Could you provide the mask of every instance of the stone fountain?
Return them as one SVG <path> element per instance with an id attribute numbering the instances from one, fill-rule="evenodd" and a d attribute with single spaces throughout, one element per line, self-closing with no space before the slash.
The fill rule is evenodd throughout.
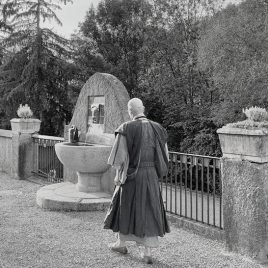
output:
<path id="1" fill-rule="evenodd" d="M 37 193 L 37 203 L 40 207 L 57 210 L 73 210 L 77 211 L 94 210 L 103 210 L 109 205 L 114 186 L 113 181 L 115 176 L 114 171 L 107 163 L 108 158 L 114 141 L 114 130 L 121 124 L 129 119 L 127 111 L 127 104 L 129 96 L 123 84 L 115 77 L 111 75 L 102 73 L 96 73 L 86 82 L 79 95 L 71 122 L 65 128 L 65 138 L 66 142 L 56 144 L 55 148 L 57 156 L 64 166 L 64 182 L 50 185 L 41 188 Z M 74 124 L 79 130 L 79 142 L 71 143 L 67 141 L 68 135 L 68 129 Z"/>

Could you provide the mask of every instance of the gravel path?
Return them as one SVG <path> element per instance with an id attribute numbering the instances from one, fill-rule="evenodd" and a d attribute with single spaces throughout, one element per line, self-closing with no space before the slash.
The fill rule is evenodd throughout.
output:
<path id="1" fill-rule="evenodd" d="M 125 268 L 130 267 L 134 268 L 147 267 L 180 267 L 184 268 L 191 267 L 231 267 L 252 268 L 263 267 L 249 259 L 237 254 L 232 254 L 224 250 L 224 244 L 219 242 L 210 240 L 180 229 L 173 227 L 171 233 L 162 238 L 160 248 L 154 250 L 154 265 L 148 265 L 141 262 L 137 249 L 134 244 L 130 244 L 129 249 L 130 253 L 125 256 L 112 252 L 107 248 L 107 244 L 115 240 L 114 233 L 102 229 L 102 223 L 105 213 L 101 212 L 55 212 L 43 210 L 35 205 L 35 193 L 42 185 L 27 181 L 19 181 L 12 179 L 4 173 L 0 173 L 0 268 L 69 268 L 120 267 Z"/>

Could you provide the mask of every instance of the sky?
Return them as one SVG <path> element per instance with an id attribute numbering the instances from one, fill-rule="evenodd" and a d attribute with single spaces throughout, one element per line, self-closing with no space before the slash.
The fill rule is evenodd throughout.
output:
<path id="1" fill-rule="evenodd" d="M 45 26 L 51 28 L 60 34 L 66 37 L 67 39 L 77 28 L 78 30 L 78 24 L 84 20 L 87 11 L 88 11 L 92 4 L 96 7 L 100 0 L 73 0 L 73 4 L 69 3 L 65 5 L 62 5 L 62 10 L 55 11 L 58 17 L 61 21 L 63 25 L 61 26 L 56 25 L 55 22 L 49 22 L 45 23 Z"/>
<path id="2" fill-rule="evenodd" d="M 49 23 L 49 22 L 45 24 L 47 28 L 48 27 L 51 28 L 63 36 L 67 37 L 68 39 L 73 32 L 77 29 L 78 29 L 78 24 L 84 20 L 87 11 L 88 11 L 92 4 L 96 7 L 100 0 L 73 0 L 73 4 L 70 3 L 66 5 L 62 5 L 62 10 L 60 10 L 56 12 L 63 25 L 64 26 L 59 26 L 57 25 L 53 22 Z M 242 0 L 225 0 L 225 5 L 229 3 L 238 3 Z"/>

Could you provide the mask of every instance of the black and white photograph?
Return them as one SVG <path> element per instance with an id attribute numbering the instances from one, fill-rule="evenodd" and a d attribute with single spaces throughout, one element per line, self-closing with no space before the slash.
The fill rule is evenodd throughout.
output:
<path id="1" fill-rule="evenodd" d="M 268 0 L 0 0 L 0 268 L 261 268 L 268 267 Z"/>

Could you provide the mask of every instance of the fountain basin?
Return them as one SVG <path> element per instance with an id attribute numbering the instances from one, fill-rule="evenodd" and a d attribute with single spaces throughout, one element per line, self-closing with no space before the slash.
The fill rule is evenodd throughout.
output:
<path id="1" fill-rule="evenodd" d="M 68 168 L 75 171 L 86 173 L 91 173 L 96 174 L 105 172 L 109 167 L 107 163 L 108 158 L 112 147 L 111 145 L 91 144 L 87 143 L 79 143 L 81 142 L 75 143 L 64 142 L 62 143 L 57 143 L 55 146 L 55 150 L 58 157 L 61 162 Z"/>
<path id="2" fill-rule="evenodd" d="M 110 145 L 95 144 L 85 143 L 74 143 L 64 142 L 62 143 L 57 143 L 55 146 L 55 150 L 58 157 L 65 167 L 72 170 L 77 172 L 78 177 L 78 181 L 76 185 L 76 189 L 79 192 L 92 193 L 101 192 L 101 177 L 104 172 L 108 170 L 109 166 L 107 162 L 112 146 Z"/>

